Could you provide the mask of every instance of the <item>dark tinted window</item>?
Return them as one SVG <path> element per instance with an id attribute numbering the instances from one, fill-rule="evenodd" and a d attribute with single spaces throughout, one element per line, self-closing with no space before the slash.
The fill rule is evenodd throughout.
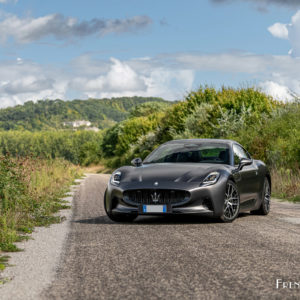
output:
<path id="1" fill-rule="evenodd" d="M 145 159 L 144 163 L 194 163 L 216 163 L 229 164 L 229 149 L 227 145 L 214 145 L 204 144 L 200 145 L 192 144 L 166 144 L 161 146 L 154 151 Z"/>

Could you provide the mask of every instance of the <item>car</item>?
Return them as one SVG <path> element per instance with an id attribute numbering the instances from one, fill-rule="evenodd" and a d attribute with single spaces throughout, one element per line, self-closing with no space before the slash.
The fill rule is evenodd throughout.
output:
<path id="1" fill-rule="evenodd" d="M 204 215 L 218 218 L 224 222 L 232 222 L 242 212 L 248 211 L 266 216 L 270 211 L 271 177 L 268 168 L 262 161 L 253 159 L 243 146 L 232 140 L 210 139 L 185 139 L 183 140 L 172 140 L 161 145 L 146 157 L 143 162 L 139 157 L 131 161 L 132 166 L 123 166 L 113 172 L 104 195 L 104 206 L 107 216 L 112 220 L 118 222 L 131 222 L 140 215 L 177 215 L 181 214 Z"/>

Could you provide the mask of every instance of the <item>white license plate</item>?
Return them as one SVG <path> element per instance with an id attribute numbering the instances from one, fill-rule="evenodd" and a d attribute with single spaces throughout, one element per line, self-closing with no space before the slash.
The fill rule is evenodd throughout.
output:
<path id="1" fill-rule="evenodd" d="M 165 213 L 167 212 L 167 208 L 166 205 L 143 205 L 143 213 Z"/>

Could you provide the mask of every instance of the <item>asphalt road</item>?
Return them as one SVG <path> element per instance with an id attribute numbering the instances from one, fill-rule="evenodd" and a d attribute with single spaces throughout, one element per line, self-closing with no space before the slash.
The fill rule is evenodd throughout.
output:
<path id="1" fill-rule="evenodd" d="M 55 281 L 43 294 L 43 299 L 220 299 L 300 299 L 300 289 L 276 288 L 276 278 L 283 281 L 300 282 L 300 205 L 272 202 L 272 212 L 267 216 L 256 216 L 245 213 L 232 223 L 224 224 L 212 219 L 192 217 L 165 218 L 161 217 L 139 217 L 133 224 L 121 224 L 113 223 L 106 217 L 103 206 L 103 196 L 108 179 L 108 175 L 89 175 L 75 197 L 71 226 Z"/>

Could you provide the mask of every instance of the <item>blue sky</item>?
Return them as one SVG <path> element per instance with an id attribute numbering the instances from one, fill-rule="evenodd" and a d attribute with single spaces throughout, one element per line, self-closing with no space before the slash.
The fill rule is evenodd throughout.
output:
<path id="1" fill-rule="evenodd" d="M 297 0 L 188 0 L 184 1 L 170 0 L 127 0 L 95 1 L 97 0 L 75 1 L 0 0 L 0 107 L 12 106 L 30 100 L 61 98 L 67 100 L 77 98 L 131 96 L 160 96 L 170 100 L 181 99 L 191 90 L 203 84 L 240 87 L 246 85 L 256 85 L 275 97 L 283 100 L 291 99 L 292 92 L 300 95 L 300 7 Z"/>

